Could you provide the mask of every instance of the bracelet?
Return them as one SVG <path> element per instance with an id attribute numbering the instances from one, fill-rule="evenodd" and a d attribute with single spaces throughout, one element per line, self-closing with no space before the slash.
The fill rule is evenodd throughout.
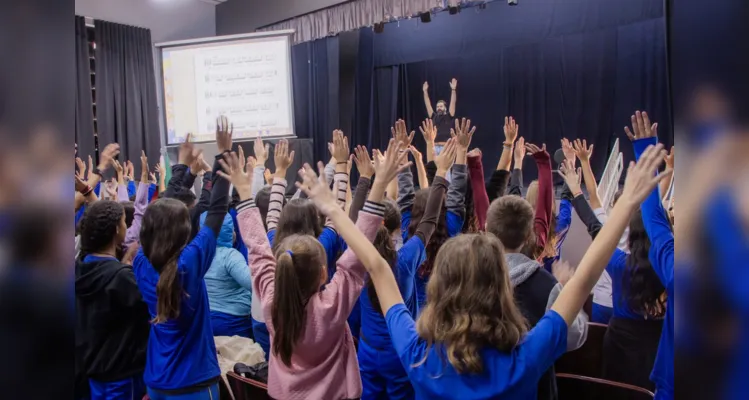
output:
<path id="1" fill-rule="evenodd" d="M 96 175 L 102 176 L 102 174 L 99 168 L 97 167 L 96 167 L 90 172 Z"/>
<path id="2" fill-rule="evenodd" d="M 573 198 L 575 198 L 584 194 L 583 193 L 582 191 L 578 191 L 580 192 L 573 193 Z"/>
<path id="3" fill-rule="evenodd" d="M 512 149 L 513 147 L 514 146 L 510 143 L 511 144 L 505 143 L 503 143 L 503 147 L 508 149 Z"/>
<path id="4" fill-rule="evenodd" d="M 90 194 L 93 190 L 94 189 L 90 186 L 87 186 L 86 190 L 82 192 L 81 192 L 84 197 Z"/>
<path id="5" fill-rule="evenodd" d="M 339 165 L 344 164 L 348 164 L 348 162 L 346 161 L 342 162 L 338 162 L 335 164 Z"/>

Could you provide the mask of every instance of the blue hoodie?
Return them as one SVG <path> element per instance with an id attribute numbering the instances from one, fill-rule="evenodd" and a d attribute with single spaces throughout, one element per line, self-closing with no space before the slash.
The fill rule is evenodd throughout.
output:
<path id="1" fill-rule="evenodd" d="M 224 219 L 217 241 L 217 249 L 212 262 L 204 278 L 206 286 L 211 311 L 216 311 L 231 315 L 244 317 L 249 316 L 251 312 L 252 282 L 249 267 L 247 261 L 239 251 L 233 248 L 234 236 L 234 223 L 231 215 L 227 214 Z M 204 212 L 200 218 L 201 227 L 203 226 L 208 212 Z"/>

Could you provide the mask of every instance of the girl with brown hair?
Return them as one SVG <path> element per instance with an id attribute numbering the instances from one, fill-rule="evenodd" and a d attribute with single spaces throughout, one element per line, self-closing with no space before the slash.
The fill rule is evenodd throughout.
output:
<path id="1" fill-rule="evenodd" d="M 525 322 L 515 304 L 501 243 L 490 235 L 467 234 L 448 240 L 438 253 L 427 290 L 427 305 L 416 323 L 406 308 L 389 264 L 379 255 L 370 241 L 356 229 L 350 221 L 336 220 L 337 229 L 365 266 L 376 287 L 381 308 L 386 317 L 391 339 L 414 388 L 417 398 L 441 399 L 454 398 L 458 392 L 461 399 L 510 398 L 535 398 L 538 379 L 567 348 L 567 326 L 573 322 L 611 256 L 628 221 L 639 205 L 668 173 L 654 176 L 665 155 L 661 146 L 651 146 L 636 165 L 630 165 L 622 197 L 613 210 L 609 219 L 581 261 L 576 272 L 566 285 L 552 307 L 533 329 L 527 332 Z M 311 193 L 312 200 L 324 204 L 330 201 Z M 306 177 L 305 185 L 314 186 L 312 177 Z"/>

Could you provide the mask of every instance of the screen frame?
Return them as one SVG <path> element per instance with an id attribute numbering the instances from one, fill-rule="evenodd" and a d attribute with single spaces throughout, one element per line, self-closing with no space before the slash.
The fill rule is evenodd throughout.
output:
<path id="1" fill-rule="evenodd" d="M 296 30 L 290 29 L 285 30 L 269 31 L 242 34 L 218 36 L 184 40 L 155 43 L 153 48 L 157 49 L 159 66 L 159 82 L 156 88 L 160 89 L 158 95 L 161 100 L 161 105 L 160 116 L 163 122 L 161 125 L 161 137 L 164 148 L 178 147 L 181 143 L 174 143 L 170 144 L 168 141 L 168 131 L 166 113 L 164 77 L 163 50 L 180 47 L 214 43 L 219 44 L 224 43 L 228 43 L 250 39 L 279 37 L 285 36 L 288 42 L 287 51 L 287 65 L 288 75 L 287 79 L 289 89 L 288 104 L 291 121 L 291 125 L 292 135 L 274 137 L 270 140 L 275 140 L 287 138 L 296 138 L 294 111 L 293 80 L 293 74 L 291 60 L 291 47 L 293 44 L 293 36 Z M 243 138 L 236 141 L 241 141 L 252 140 L 252 138 Z M 194 143 L 209 143 L 212 141 L 197 141 Z"/>

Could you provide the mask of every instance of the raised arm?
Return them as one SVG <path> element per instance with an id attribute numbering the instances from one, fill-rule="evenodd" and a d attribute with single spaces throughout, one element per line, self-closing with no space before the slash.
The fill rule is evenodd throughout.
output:
<path id="1" fill-rule="evenodd" d="M 429 180 L 425 166 L 423 160 L 422 154 L 411 144 L 408 149 L 411 154 L 414 158 L 414 164 L 416 165 L 418 181 L 420 189 L 425 189 L 429 188 Z"/>
<path id="2" fill-rule="evenodd" d="M 574 275 L 564 287 L 552 307 L 565 321 L 568 326 L 574 322 L 577 315 L 606 266 L 614 251 L 621 236 L 629 222 L 632 214 L 639 206 L 642 201 L 651 193 L 661 179 L 666 178 L 669 174 L 655 175 L 665 153 L 660 145 L 656 147 L 650 147 L 636 165 L 631 164 L 628 171 L 622 195 L 613 210 L 606 223 L 581 260 Z"/>
<path id="3" fill-rule="evenodd" d="M 477 217 L 480 231 L 484 231 L 485 227 L 487 211 L 489 206 L 489 199 L 484 182 L 484 177 L 482 161 L 482 154 L 480 150 L 476 149 L 468 153 L 468 167 L 470 178 L 472 183 L 471 187 L 473 196 L 474 206 L 475 213 Z"/>
<path id="4" fill-rule="evenodd" d="M 377 231 L 377 225 L 371 229 L 369 224 L 363 233 L 358 227 L 362 227 L 364 217 L 369 210 L 373 213 L 381 212 L 384 208 L 381 203 L 387 183 L 395 177 L 399 167 L 406 157 L 405 149 L 393 139 L 390 143 L 385 159 L 375 158 L 375 183 L 370 191 L 369 200 L 362 213 L 356 226 L 337 205 L 324 180 L 318 178 L 310 167 L 305 168 L 304 182 L 299 185 L 315 203 L 317 207 L 333 221 L 338 231 L 349 246 L 347 251 L 338 262 L 337 276 L 342 271 L 359 272 L 353 268 L 363 263 L 366 270 L 361 272 L 361 282 L 355 282 L 359 289 L 343 293 L 343 298 L 355 301 L 362 286 L 365 272 L 369 272 L 370 278 L 375 284 L 383 313 L 395 304 L 404 302 L 390 266 L 380 255 L 372 244 L 373 233 Z M 381 218 L 374 215 L 367 218 L 371 224 L 373 218 L 381 223 Z M 408 168 L 411 163 L 406 163 L 404 167 Z M 342 318 L 349 317 L 347 312 Z"/>
<path id="5" fill-rule="evenodd" d="M 526 144 L 530 154 L 534 157 L 538 170 L 538 195 L 536 205 L 534 223 L 534 228 L 536 235 L 536 243 L 539 248 L 545 248 L 548 237 L 548 231 L 552 216 L 553 187 L 550 157 L 546 149 L 545 143 L 541 148 L 531 144 Z"/>
<path id="6" fill-rule="evenodd" d="M 454 77 L 450 83 L 451 91 L 451 95 L 450 99 L 449 110 L 448 110 L 451 117 L 455 117 L 456 107 L 456 97 L 457 81 Z"/>
<path id="7" fill-rule="evenodd" d="M 462 120 L 455 119 L 455 128 L 451 130 L 451 135 L 454 139 L 456 148 L 455 153 L 455 161 L 452 167 L 452 175 L 450 185 L 447 192 L 446 207 L 448 211 L 446 216 L 447 222 L 448 235 L 452 237 L 460 233 L 465 219 L 465 195 L 467 188 L 467 151 L 476 128 L 471 125 L 471 120 L 463 118 Z"/>
<path id="8" fill-rule="evenodd" d="M 428 82 L 424 82 L 422 89 L 423 91 L 423 97 L 427 113 L 427 115 L 430 119 L 432 117 L 434 112 L 432 106 L 431 101 L 429 97 L 428 91 L 429 87 Z"/>
<path id="9" fill-rule="evenodd" d="M 667 168 L 673 170 L 675 165 L 675 149 L 673 145 L 671 149 L 665 160 Z M 659 193 L 662 200 L 667 195 L 670 188 L 671 180 L 667 181 L 662 181 L 659 185 Z"/>
<path id="10" fill-rule="evenodd" d="M 426 146 L 426 155 L 427 163 L 434 161 L 435 156 L 434 151 L 434 147 L 436 138 L 437 130 L 431 118 L 423 121 L 419 128 L 425 140 Z"/>
<path id="11" fill-rule="evenodd" d="M 601 228 L 602 224 L 585 198 L 580 187 L 580 167 L 576 171 L 566 160 L 560 167 L 559 173 L 565 181 L 565 185 L 569 188 L 572 198 L 571 202 L 573 207 L 580 218 L 585 225 L 591 238 L 595 239 Z"/>
<path id="12" fill-rule="evenodd" d="M 514 157 L 514 166 L 510 176 L 510 185 L 508 190 L 508 194 L 513 195 L 521 196 L 523 187 L 523 177 L 522 173 L 523 161 L 526 154 L 527 150 L 524 138 L 520 137 L 513 151 Z"/>
<path id="13" fill-rule="evenodd" d="M 124 244 L 127 248 L 134 242 L 138 241 L 142 218 L 149 201 L 148 197 L 149 187 L 150 187 L 148 175 L 149 170 L 147 158 L 144 151 L 141 152 L 141 179 L 138 185 L 136 193 L 136 197 L 134 205 L 134 211 L 132 224 L 128 229 L 125 237 Z"/>
<path id="14" fill-rule="evenodd" d="M 573 144 L 576 155 L 580 160 L 584 182 L 590 198 L 590 205 L 594 210 L 603 207 L 597 192 L 597 183 L 590 162 L 590 158 L 592 155 L 594 146 L 592 143 L 588 148 L 586 140 L 580 141 L 580 139 L 576 139 Z"/>
<path id="15" fill-rule="evenodd" d="M 266 168 L 265 166 L 269 156 L 269 144 L 264 144 L 260 135 L 260 131 L 258 134 L 253 143 L 254 161 L 255 161 L 253 169 L 252 186 L 252 197 L 254 198 L 259 191 L 265 186 L 265 180 L 264 176 Z M 247 162 L 250 163 L 249 157 Z"/>
<path id="16" fill-rule="evenodd" d="M 125 180 L 125 176 L 124 169 L 120 162 L 114 159 L 113 165 L 116 172 L 117 180 L 117 201 L 122 202 L 129 201 L 129 197 Z"/>
<path id="17" fill-rule="evenodd" d="M 374 175 L 374 168 L 370 157 L 367 148 L 363 146 L 357 146 L 354 150 L 354 161 L 357 167 L 360 177 L 353 197 L 352 204 L 349 211 L 349 216 L 353 223 L 357 221 L 359 212 L 364 206 L 371 183 L 372 176 Z"/>
<path id="18" fill-rule="evenodd" d="M 276 144 L 274 151 L 274 158 L 276 169 L 274 175 L 266 218 L 267 228 L 269 232 L 277 227 L 283 203 L 287 185 L 286 176 L 288 168 L 293 161 L 294 151 L 288 152 L 288 143 L 284 138 Z"/>

